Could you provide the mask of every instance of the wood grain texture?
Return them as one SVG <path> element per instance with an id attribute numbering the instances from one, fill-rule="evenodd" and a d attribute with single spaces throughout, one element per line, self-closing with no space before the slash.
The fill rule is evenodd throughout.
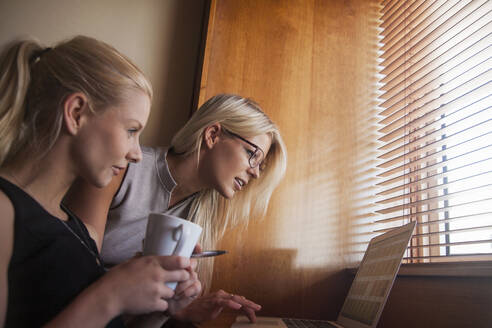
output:
<path id="1" fill-rule="evenodd" d="M 351 257 L 351 246 L 356 243 L 353 225 L 371 216 L 369 207 L 361 205 L 369 202 L 371 191 L 371 162 L 369 153 L 373 148 L 374 132 L 367 128 L 367 119 L 374 116 L 375 83 L 377 40 L 377 7 L 374 1 L 361 0 L 339 1 L 314 0 L 292 1 L 257 0 L 229 1 L 213 0 L 210 6 L 210 16 L 199 100 L 200 104 L 217 93 L 234 93 L 253 98 L 279 126 L 287 146 L 289 158 L 286 177 L 274 194 L 267 216 L 261 221 L 252 220 L 247 230 L 238 228 L 228 232 L 220 247 L 228 250 L 229 254 L 216 259 L 213 289 L 222 289 L 248 297 L 263 306 L 262 315 L 283 315 L 335 319 L 349 286 L 347 277 L 340 271 L 359 254 Z"/>
<path id="2" fill-rule="evenodd" d="M 490 310 L 492 305 L 492 277 L 403 277 L 399 276 L 396 280 L 379 322 L 378 328 L 405 328 L 424 327 L 437 328 L 441 327 L 452 328 L 488 328 L 492 326 L 492 314 Z"/>

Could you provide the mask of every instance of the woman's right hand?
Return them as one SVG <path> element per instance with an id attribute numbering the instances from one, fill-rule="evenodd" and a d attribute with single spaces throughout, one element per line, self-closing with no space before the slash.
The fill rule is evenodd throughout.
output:
<path id="1" fill-rule="evenodd" d="M 225 308 L 242 311 L 249 319 L 252 323 L 256 322 L 256 311 L 261 310 L 261 306 L 239 295 L 234 295 L 221 290 L 196 298 L 193 302 L 183 309 L 171 316 L 180 321 L 187 322 L 199 323 L 215 319 Z"/>
<path id="2" fill-rule="evenodd" d="M 145 256 L 134 258 L 115 267 L 108 271 L 98 282 L 101 288 L 111 295 L 112 309 L 116 315 L 123 313 L 130 314 L 136 314 L 147 313 L 155 311 L 164 311 L 168 309 L 168 304 L 166 300 L 174 296 L 174 291 L 165 285 L 166 282 L 179 282 L 188 280 L 190 275 L 186 268 L 190 267 L 190 260 L 186 258 L 175 256 Z"/>

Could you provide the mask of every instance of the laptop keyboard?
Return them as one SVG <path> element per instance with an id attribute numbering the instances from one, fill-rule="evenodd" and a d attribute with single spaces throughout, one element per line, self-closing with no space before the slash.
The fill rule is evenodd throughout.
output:
<path id="1" fill-rule="evenodd" d="M 286 324 L 288 328 L 335 328 L 337 327 L 325 321 L 314 320 L 300 319 L 285 319 L 285 318 L 281 320 Z"/>

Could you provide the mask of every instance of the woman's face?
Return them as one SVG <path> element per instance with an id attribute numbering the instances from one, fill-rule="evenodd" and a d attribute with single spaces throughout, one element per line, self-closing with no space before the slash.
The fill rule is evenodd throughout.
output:
<path id="1" fill-rule="evenodd" d="M 150 101 L 148 96 L 140 91 L 129 91 L 126 98 L 121 104 L 110 107 L 96 115 L 91 114 L 77 135 L 73 155 L 77 166 L 76 173 L 97 187 L 103 187 L 110 183 L 112 177 L 118 174 L 127 166 L 128 162 L 139 162 L 142 156 L 139 141 L 140 134 L 146 124 L 150 111 Z"/>
<path id="2" fill-rule="evenodd" d="M 204 160 L 203 172 L 206 177 L 208 186 L 213 188 L 219 192 L 225 198 L 230 199 L 234 197 L 235 193 L 241 191 L 254 178 L 258 178 L 261 173 L 259 167 L 251 168 L 249 161 L 250 157 L 255 151 L 255 145 L 267 156 L 269 150 L 271 145 L 271 139 L 270 135 L 266 134 L 245 138 L 249 143 L 240 138 L 221 131 L 215 144 L 207 150 Z"/>

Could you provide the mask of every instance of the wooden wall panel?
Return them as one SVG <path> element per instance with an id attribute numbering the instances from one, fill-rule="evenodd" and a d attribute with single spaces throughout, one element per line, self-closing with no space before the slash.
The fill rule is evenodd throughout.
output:
<path id="1" fill-rule="evenodd" d="M 348 247 L 353 239 L 352 225 L 355 220 L 369 216 L 369 211 L 355 202 L 367 202 L 368 182 L 370 162 L 366 160 L 375 140 L 374 132 L 366 129 L 368 117 L 374 114 L 374 100 L 377 40 L 376 21 L 378 9 L 374 1 L 362 0 L 301 0 L 297 1 L 253 0 L 218 0 L 211 2 L 209 23 L 199 100 L 200 104 L 215 94 L 224 92 L 241 94 L 255 99 L 279 126 L 286 142 L 289 156 L 288 169 L 285 179 L 275 193 L 266 218 L 259 222 L 251 222 L 247 230 L 236 229 L 228 233 L 221 246 L 230 253 L 216 259 L 214 289 L 222 288 L 233 293 L 245 295 L 263 305 L 263 315 L 276 314 L 321 318 L 335 318 L 348 288 L 348 279 L 342 271 L 348 260 Z"/>
<path id="2" fill-rule="evenodd" d="M 396 280 L 377 328 L 406 328 L 423 327 L 438 328 L 442 327 L 451 328 L 488 328 L 492 326 L 492 314 L 490 310 L 492 305 L 492 277 L 451 277 L 399 276 Z"/>

